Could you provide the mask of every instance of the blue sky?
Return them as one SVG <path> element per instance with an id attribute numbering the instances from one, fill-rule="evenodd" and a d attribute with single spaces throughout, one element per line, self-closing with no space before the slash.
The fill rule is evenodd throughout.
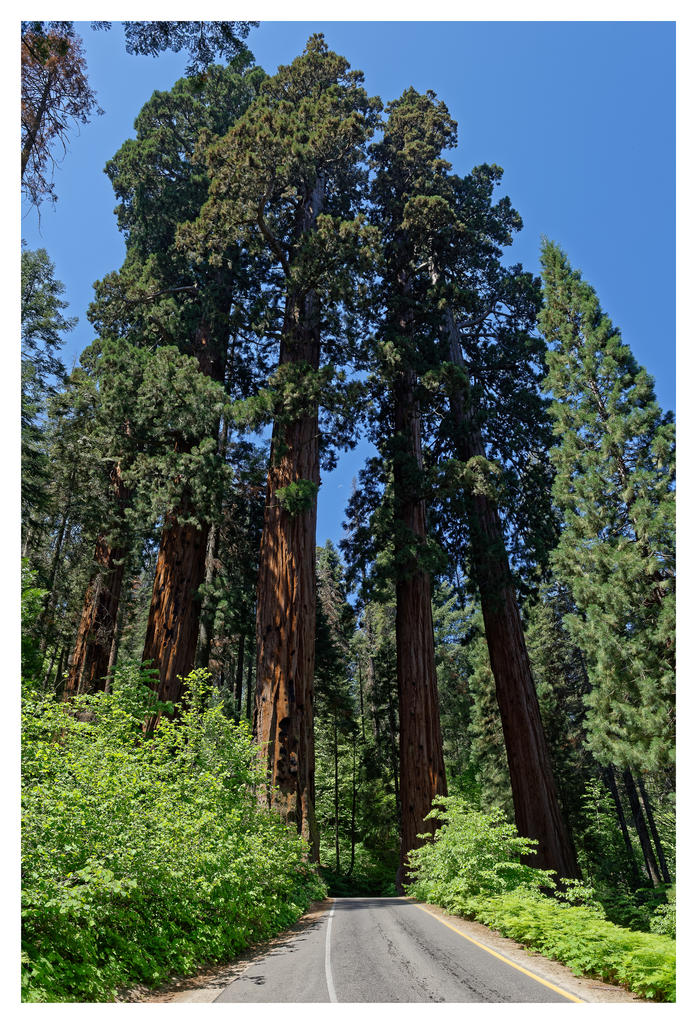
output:
<path id="1" fill-rule="evenodd" d="M 509 261 L 521 261 L 526 269 L 538 271 L 540 235 L 544 234 L 557 241 L 598 292 L 601 302 L 640 361 L 655 376 L 658 398 L 664 408 L 675 408 L 675 30 L 670 22 L 334 22 L 265 22 L 251 33 L 248 42 L 258 61 L 270 73 L 300 53 L 310 32 L 324 31 L 328 44 L 365 72 L 367 89 L 387 102 L 409 86 L 436 91 L 459 123 L 459 146 L 449 156 L 456 171 L 464 174 L 477 163 L 492 162 L 504 167 L 503 186 L 526 225 L 510 251 Z M 74 137 L 56 179 L 59 200 L 55 210 L 43 205 L 40 225 L 33 211 L 22 217 L 22 235 L 31 247 L 45 246 L 56 265 L 56 276 L 65 283 L 70 314 L 81 318 L 64 351 L 68 363 L 93 339 L 85 314 L 94 281 L 122 263 L 124 248 L 113 217 L 115 199 L 103 167 L 133 129 L 133 120 L 154 89 L 168 89 L 183 72 L 187 57 L 170 53 L 157 58 L 127 56 L 118 25 L 108 32 L 83 31 L 90 79 L 106 112 Z M 318 540 L 340 539 L 344 503 L 367 448 L 343 456 L 335 473 L 324 475 L 319 505 Z"/>

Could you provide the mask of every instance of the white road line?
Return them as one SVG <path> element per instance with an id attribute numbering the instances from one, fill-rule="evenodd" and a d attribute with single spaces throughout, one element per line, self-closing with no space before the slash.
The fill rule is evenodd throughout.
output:
<path id="1" fill-rule="evenodd" d="M 333 983 L 331 970 L 330 949 L 330 943 L 332 920 L 335 910 L 336 900 L 329 914 L 326 936 L 325 949 L 325 973 L 326 981 L 329 997 L 329 1001 L 333 1003 L 338 1003 L 338 1001 Z"/>

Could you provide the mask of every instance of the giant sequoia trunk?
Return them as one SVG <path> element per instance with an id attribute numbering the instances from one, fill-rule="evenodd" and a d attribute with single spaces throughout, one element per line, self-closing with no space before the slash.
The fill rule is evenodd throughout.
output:
<path id="1" fill-rule="evenodd" d="M 161 700 L 178 700 L 182 693 L 181 677 L 188 675 L 194 667 L 199 633 L 200 603 L 197 592 L 203 581 L 205 573 L 209 526 L 182 525 L 177 520 L 178 510 L 172 510 L 167 517 L 160 544 L 142 661 L 151 663 L 158 673 L 157 690 Z M 197 357 L 201 373 L 224 384 L 229 328 L 230 286 L 223 271 L 217 274 L 214 284 L 214 308 L 209 316 L 203 317 L 192 340 L 192 353 Z M 204 626 L 203 645 L 210 644 L 210 636 L 206 635 Z M 224 430 L 223 426 L 219 435 L 219 451 L 223 442 Z M 200 656 L 208 661 L 210 648 Z M 211 574 L 208 583 L 212 582 L 212 557 L 211 553 Z"/>
<path id="2" fill-rule="evenodd" d="M 112 544 L 105 533 L 97 538 L 94 559 L 96 570 L 90 581 L 86 592 L 73 654 L 63 693 L 66 699 L 80 693 L 89 693 L 105 689 L 117 621 L 127 550 L 125 546 Z M 116 530 L 123 529 L 123 518 L 125 509 L 130 499 L 130 493 L 123 483 L 119 467 L 115 465 L 111 475 L 117 510 L 117 521 Z"/>
<path id="3" fill-rule="evenodd" d="M 533 866 L 556 871 L 559 877 L 578 877 L 579 872 L 573 845 L 561 813 L 549 752 L 543 730 L 537 695 L 526 647 L 522 623 L 507 555 L 503 530 L 495 500 L 484 494 L 468 494 L 465 499 L 471 540 L 473 569 L 480 597 L 490 662 L 494 677 L 510 776 L 516 824 L 520 834 L 538 840 L 537 851 L 526 860 Z M 456 393 L 451 400 L 451 412 L 456 430 L 458 458 L 465 463 L 476 457 L 485 459 L 485 450 L 479 427 L 473 422 L 466 397 Z M 459 333 L 449 309 L 445 318 L 451 362 L 464 369 Z"/>
<path id="4" fill-rule="evenodd" d="M 319 487 L 318 415 L 316 410 L 287 424 L 274 424 L 261 545 L 257 605 L 257 688 L 255 718 L 255 741 L 260 744 L 268 781 L 267 800 L 310 843 L 313 860 L 319 857 L 319 844 L 314 815 L 314 742 L 313 723 L 316 586 L 315 573 L 316 499 L 312 499 L 308 508 L 292 513 L 281 506 L 277 492 L 297 481 L 309 481 Z M 311 294 L 303 304 L 289 296 L 279 362 L 304 362 L 315 370 L 319 367 L 320 339 L 314 298 Z"/>
<path id="5" fill-rule="evenodd" d="M 447 794 L 441 735 L 434 649 L 430 575 L 419 566 L 418 551 L 408 550 L 413 545 L 417 548 L 427 538 L 425 501 L 419 493 L 419 479 L 422 466 L 419 405 L 415 393 L 415 376 L 406 372 L 395 390 L 395 430 L 398 447 L 394 460 L 397 562 L 396 613 L 397 677 L 399 698 L 401 829 L 400 865 L 397 875 L 397 887 L 400 893 L 408 880 L 407 853 L 422 843 L 417 835 L 436 829 L 435 821 L 424 822 L 435 796 Z"/>
<path id="6" fill-rule="evenodd" d="M 290 511 L 282 506 L 278 491 L 302 480 L 319 488 L 319 431 L 317 404 L 302 411 L 295 419 L 276 419 L 273 428 L 261 544 L 257 599 L 257 684 L 254 731 L 267 777 L 266 801 L 308 841 L 312 860 L 319 860 L 319 839 L 314 810 L 314 729 L 313 724 L 316 593 L 316 495 L 309 495 L 305 505 Z M 300 364 L 315 372 L 320 363 L 320 312 L 316 294 L 312 290 L 301 294 L 288 287 L 278 364 Z M 297 227 L 298 236 L 313 230 L 324 203 L 324 188 L 321 176 L 303 203 Z"/>
<path id="7" fill-rule="evenodd" d="M 197 592 L 204 578 L 207 532 L 194 525 L 178 523 L 174 515 L 169 517 L 162 534 L 156 568 L 142 661 L 149 662 L 157 671 L 157 694 L 163 701 L 178 701 L 182 694 L 182 679 L 193 669 L 198 635 L 199 605 Z"/>

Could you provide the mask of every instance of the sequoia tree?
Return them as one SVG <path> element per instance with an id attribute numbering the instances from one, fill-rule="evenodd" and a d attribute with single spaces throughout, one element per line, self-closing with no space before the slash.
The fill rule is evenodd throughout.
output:
<path id="1" fill-rule="evenodd" d="M 424 209 L 428 210 L 445 165 L 440 158 L 441 149 L 454 143 L 455 127 L 443 104 L 437 104 L 432 93 L 422 96 L 412 89 L 388 106 L 389 115 L 382 140 L 371 148 L 376 173 L 372 188 L 373 218 L 381 227 L 383 246 L 382 322 L 379 327 L 379 373 L 388 391 L 381 402 L 381 432 L 387 429 L 378 443 L 390 460 L 394 492 L 393 533 L 396 610 L 397 681 L 399 698 L 401 829 L 401 862 L 396 881 L 400 892 L 406 878 L 407 854 L 420 843 L 419 835 L 436 827 L 433 822 L 424 824 L 435 796 L 447 794 L 437 691 L 431 601 L 432 552 L 429 545 L 421 432 L 422 375 L 428 370 L 433 312 L 429 300 L 429 282 L 423 263 Z"/>
<path id="2" fill-rule="evenodd" d="M 311 842 L 314 857 L 318 851 L 313 817 L 313 679 L 315 619 L 315 528 L 320 466 L 320 393 L 330 396 L 335 367 L 321 364 L 323 355 L 343 363 L 348 354 L 332 331 L 341 303 L 352 302 L 356 264 L 363 243 L 363 224 L 356 217 L 362 146 L 375 125 L 378 105 L 361 88 L 362 73 L 350 70 L 347 60 L 329 51 L 321 36 L 312 36 L 303 54 L 264 83 L 256 100 L 222 140 L 209 149 L 210 197 L 197 226 L 180 236 L 198 248 L 203 244 L 213 260 L 222 261 L 221 254 L 237 237 L 273 261 L 276 274 L 268 280 L 265 296 L 270 308 L 282 308 L 278 322 L 279 355 L 277 372 L 249 415 L 274 420 L 261 551 L 257 606 L 257 696 L 255 728 L 269 778 L 268 800 Z"/>
<path id="3" fill-rule="evenodd" d="M 234 398 L 247 394 L 254 360 L 247 358 L 248 322 L 254 318 L 255 302 L 247 297 L 258 292 L 258 270 L 236 244 L 225 246 L 223 264 L 213 265 L 201 259 L 194 260 L 175 244 L 177 225 L 196 216 L 207 194 L 208 183 L 204 161 L 196 156 L 196 143 L 203 132 L 208 139 L 223 134 L 250 103 L 265 73 L 249 65 L 250 55 L 246 51 L 228 68 L 211 67 L 203 80 L 180 79 L 169 93 L 155 93 L 136 118 L 136 138 L 127 140 L 107 166 L 119 202 L 116 213 L 127 242 L 127 256 L 121 271 L 100 281 L 90 319 L 105 337 L 123 337 L 138 345 L 176 345 L 182 352 L 196 357 L 201 374 L 226 387 Z M 211 521 L 219 517 L 220 506 L 192 506 L 193 495 L 185 487 L 180 494 L 181 504 L 166 508 L 142 659 L 157 668 L 160 697 L 177 701 L 181 692 L 181 680 L 193 667 L 199 628 L 199 588 L 204 579 L 208 531 Z M 206 441 L 216 441 L 220 425 L 216 422 Z M 185 456 L 179 439 L 176 455 Z M 195 448 L 203 438 L 190 439 Z"/>

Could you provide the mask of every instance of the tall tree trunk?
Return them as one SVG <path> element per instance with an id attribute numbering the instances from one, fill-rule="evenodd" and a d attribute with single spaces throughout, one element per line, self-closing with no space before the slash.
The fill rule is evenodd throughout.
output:
<path id="1" fill-rule="evenodd" d="M 208 669 L 210 658 L 214 607 L 210 593 L 215 573 L 215 564 L 219 531 L 217 525 L 213 523 L 209 530 L 206 547 L 204 577 L 205 592 L 201 605 L 199 624 L 198 642 L 196 656 L 196 667 Z"/>
<path id="2" fill-rule="evenodd" d="M 631 769 L 627 767 L 623 773 L 623 780 L 628 797 L 634 823 L 639 839 L 649 880 L 654 887 L 662 883 L 654 855 L 634 779 Z"/>
<path id="3" fill-rule="evenodd" d="M 319 859 L 319 840 L 314 809 L 314 734 L 313 727 L 315 623 L 316 611 L 316 495 L 308 500 L 307 507 L 291 513 L 279 501 L 278 490 L 302 480 L 319 488 L 319 431 L 317 406 L 289 422 L 277 419 L 273 428 L 265 510 L 260 551 L 260 564 L 257 598 L 257 687 L 255 717 L 255 739 L 260 746 L 267 775 L 266 801 L 309 842 L 311 859 Z M 320 359 L 320 317 L 317 297 L 312 291 L 300 296 L 288 287 L 279 359 L 280 365 L 301 364 L 316 372 Z M 320 178 L 304 204 L 299 232 L 312 231 L 323 204 L 323 184 Z"/>
<path id="4" fill-rule="evenodd" d="M 64 698 L 69 698 L 79 693 L 91 693 L 105 688 L 118 612 L 128 549 L 123 537 L 125 526 L 125 512 L 131 497 L 131 491 L 124 485 L 119 464 L 113 466 L 110 476 L 115 506 L 112 522 L 112 532 L 120 535 L 120 543 L 113 543 L 106 531 L 98 537 L 95 548 L 94 561 L 96 572 L 88 584 L 69 673 L 64 687 Z"/>
<path id="5" fill-rule="evenodd" d="M 246 635 L 242 633 L 239 638 L 236 669 L 235 684 L 235 707 L 238 718 L 241 718 L 242 694 L 244 663 L 244 656 Z"/>
<path id="6" fill-rule="evenodd" d="M 178 523 L 175 516 L 170 515 L 163 531 L 157 561 L 142 660 L 150 663 L 157 671 L 156 688 L 161 700 L 178 702 L 182 695 L 182 681 L 193 669 L 197 642 L 199 609 L 197 592 L 203 580 L 205 566 L 206 532 L 194 525 Z"/>
<path id="7" fill-rule="evenodd" d="M 72 504 L 74 490 L 76 482 L 76 467 L 73 467 L 68 484 L 68 492 L 65 505 L 61 515 L 56 537 L 47 586 L 47 593 L 43 609 L 37 625 L 37 631 L 40 636 L 40 650 L 44 653 L 47 645 L 53 609 L 56 598 L 56 586 L 60 559 L 66 530 Z"/>
<path id="8" fill-rule="evenodd" d="M 434 648 L 430 575 L 418 566 L 418 555 L 408 551 L 412 544 L 421 545 L 427 538 L 425 501 L 419 492 L 422 467 L 420 412 L 415 390 L 416 381 L 414 373 L 405 372 L 396 386 L 394 397 L 395 434 L 398 448 L 394 459 L 396 534 L 399 555 L 403 560 L 398 567 L 396 583 L 396 621 L 397 679 L 399 699 L 401 827 L 400 865 L 397 875 L 397 888 L 400 893 L 409 877 L 406 859 L 409 851 L 422 844 L 418 834 L 435 830 L 436 821 L 423 821 L 431 809 L 434 797 L 447 795 L 440 723 Z"/>
<path id="9" fill-rule="evenodd" d="M 115 666 L 117 661 L 122 629 L 125 616 L 125 607 L 126 602 L 120 600 L 116 618 L 109 657 L 105 687 L 105 692 L 111 692 L 113 686 Z"/>
<path id="10" fill-rule="evenodd" d="M 64 689 L 64 698 L 69 698 L 79 693 L 91 693 L 105 688 L 123 580 L 125 552 L 123 548 L 113 548 L 103 536 L 97 539 L 94 558 L 98 568 L 87 589 L 70 669 Z"/>
<path id="11" fill-rule="evenodd" d="M 200 605 L 198 590 L 204 580 L 210 523 L 200 527 L 179 524 L 177 516 L 190 511 L 189 504 L 185 499 L 182 509 L 171 510 L 166 517 L 159 550 L 142 661 L 150 662 L 158 672 L 157 688 L 159 699 L 178 702 L 182 694 L 182 680 L 194 668 L 199 630 Z M 192 339 L 191 351 L 198 361 L 201 373 L 224 385 L 229 337 L 229 315 L 231 287 L 228 270 L 220 269 L 211 285 L 210 303 Z M 224 420 L 218 431 L 218 451 L 222 451 L 228 434 Z"/>
<path id="12" fill-rule="evenodd" d="M 606 768 L 602 769 L 602 773 L 613 799 L 625 846 L 633 882 L 636 889 L 640 884 L 639 872 L 635 857 L 633 848 L 629 834 L 626 821 L 615 779 L 614 767 L 610 765 Z"/>
<path id="13" fill-rule="evenodd" d="M 336 717 L 335 715 L 333 726 L 334 754 L 334 822 L 335 844 L 335 866 L 337 875 L 340 871 L 339 821 L 339 787 L 338 764 L 338 734 Z"/>
<path id="14" fill-rule="evenodd" d="M 246 717 L 248 721 L 251 721 L 252 715 L 252 678 L 255 659 L 253 652 L 250 652 L 248 659 L 246 689 Z"/>
<path id="15" fill-rule="evenodd" d="M 351 848 L 350 863 L 347 876 L 350 877 L 353 871 L 355 860 L 356 832 L 356 805 L 357 797 L 356 774 L 356 747 L 357 739 L 354 731 L 353 738 L 352 782 L 352 798 L 351 821 Z"/>
<path id="16" fill-rule="evenodd" d="M 537 851 L 525 860 L 533 866 L 556 871 L 559 877 L 578 878 L 579 872 L 572 840 L 562 816 L 525 641 L 523 629 L 497 506 L 494 500 L 484 494 L 466 494 L 465 499 L 471 539 L 474 573 L 480 597 L 491 667 L 494 676 L 510 775 L 516 825 L 521 835 L 538 840 Z M 450 409 L 456 431 L 457 455 L 462 462 L 487 457 L 480 431 L 473 419 L 468 394 L 453 394 Z M 447 309 L 445 327 L 449 342 L 451 362 L 465 370 L 459 334 L 452 312 Z"/>
<path id="17" fill-rule="evenodd" d="M 63 675 L 63 669 L 68 653 L 68 647 L 62 646 L 53 683 L 54 692 L 58 695 L 62 692 L 64 684 L 62 677 Z"/>
<path id="18" fill-rule="evenodd" d="M 654 844 L 663 877 L 663 881 L 667 884 L 671 884 L 672 881 L 665 857 L 663 847 L 658 832 L 652 810 L 649 798 L 644 785 L 641 773 L 637 773 L 637 782 L 639 790 Z"/>
<path id="19" fill-rule="evenodd" d="M 363 742 L 365 742 L 365 724 L 364 707 L 363 688 L 361 668 L 360 661 L 357 666 L 359 688 L 361 732 Z"/>

